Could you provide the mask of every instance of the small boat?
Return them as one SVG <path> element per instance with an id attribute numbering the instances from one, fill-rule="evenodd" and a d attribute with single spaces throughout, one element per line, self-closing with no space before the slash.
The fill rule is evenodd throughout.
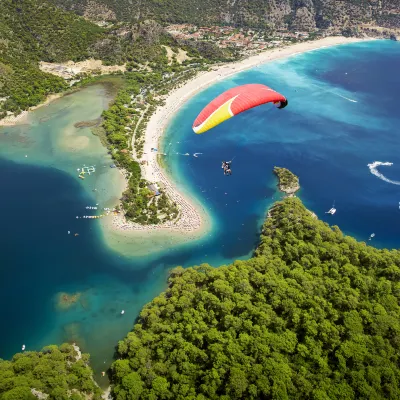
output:
<path id="1" fill-rule="evenodd" d="M 122 316 L 125 312 L 123 309 L 121 312 L 121 314 Z"/>
<path id="2" fill-rule="evenodd" d="M 22 346 L 22 351 L 24 351 L 26 347 L 24 343 Z"/>
<path id="3" fill-rule="evenodd" d="M 372 233 L 369 238 L 369 240 L 370 240 L 375 237 L 375 233 Z"/>
<path id="4" fill-rule="evenodd" d="M 334 200 L 334 202 L 331 209 L 328 211 L 324 213 L 327 213 L 333 215 L 336 213 L 335 202 Z"/>

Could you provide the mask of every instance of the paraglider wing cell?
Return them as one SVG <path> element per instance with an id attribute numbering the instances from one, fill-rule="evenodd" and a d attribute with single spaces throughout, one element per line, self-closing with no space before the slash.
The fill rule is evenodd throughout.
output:
<path id="1" fill-rule="evenodd" d="M 193 127 L 194 132 L 198 134 L 203 133 L 236 115 L 251 108 L 270 102 L 274 103 L 279 109 L 285 108 L 288 103 L 285 97 L 267 86 L 260 84 L 247 84 L 230 89 L 220 95 L 209 103 L 200 113 L 194 122 Z"/>

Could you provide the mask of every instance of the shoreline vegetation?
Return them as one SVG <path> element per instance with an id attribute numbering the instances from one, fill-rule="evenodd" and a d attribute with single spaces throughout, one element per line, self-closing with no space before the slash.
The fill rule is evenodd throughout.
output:
<path id="1" fill-rule="evenodd" d="M 173 180 L 162 167 L 162 157 L 161 138 L 170 120 L 183 104 L 198 92 L 215 83 L 240 72 L 269 62 L 325 47 L 361 41 L 366 39 L 340 37 L 336 36 L 312 41 L 303 42 L 276 49 L 263 52 L 240 61 L 225 63 L 192 63 L 188 59 L 182 64 L 166 56 L 161 58 L 158 64 L 153 63 L 150 71 L 145 68 L 125 72 L 123 85 L 119 88 L 116 98 L 102 116 L 102 124 L 91 129 L 108 148 L 125 181 L 120 210 L 124 211 L 113 217 L 111 224 L 106 224 L 114 233 L 168 231 L 191 234 L 193 240 L 197 235 L 202 236 L 210 226 L 209 216 L 201 205 L 190 198 L 174 185 Z M 69 91 L 77 90 L 88 83 L 97 83 L 106 77 L 86 77 Z M 9 125 L 23 122 L 25 115 L 16 121 L 8 121 Z M 80 127 L 91 125 L 92 121 L 78 123 Z M 63 94 L 52 95 L 45 104 Z"/>
<path id="2" fill-rule="evenodd" d="M 280 191 L 283 192 L 290 197 L 293 197 L 296 192 L 300 189 L 299 178 L 289 170 L 285 168 L 274 167 L 273 171 L 278 179 L 278 186 Z"/>

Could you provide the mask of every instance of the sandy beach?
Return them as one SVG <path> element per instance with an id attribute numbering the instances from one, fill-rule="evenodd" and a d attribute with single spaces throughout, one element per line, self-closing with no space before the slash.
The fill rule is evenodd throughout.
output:
<path id="1" fill-rule="evenodd" d="M 20 115 L 14 116 L 15 115 L 10 115 L 0 120 L 0 127 L 3 126 L 13 126 L 18 124 L 22 124 L 26 122 L 28 115 L 28 111 L 24 111 L 19 114 Z"/>
<path id="2" fill-rule="evenodd" d="M 143 232 L 165 230 L 178 232 L 203 234 L 207 230 L 204 226 L 209 226 L 209 222 L 203 219 L 208 217 L 204 208 L 200 209 L 191 199 L 181 193 L 173 184 L 171 179 L 160 166 L 157 160 L 157 153 L 150 150 L 154 148 L 160 149 L 160 140 L 170 120 L 183 104 L 198 92 L 218 81 L 243 71 L 265 63 L 313 50 L 336 45 L 357 42 L 364 39 L 339 37 L 330 37 L 319 40 L 295 44 L 287 47 L 266 51 L 238 62 L 231 63 L 219 66 L 213 66 L 211 71 L 201 73 L 181 87 L 169 93 L 165 99 L 165 105 L 157 109 L 148 122 L 145 132 L 144 154 L 142 160 L 147 160 L 146 164 L 141 166 L 144 178 L 152 182 L 161 182 L 170 198 L 180 206 L 180 217 L 177 221 L 155 226 L 143 226 L 126 221 L 121 215 L 113 219 L 112 229 L 125 231 L 136 230 Z"/>

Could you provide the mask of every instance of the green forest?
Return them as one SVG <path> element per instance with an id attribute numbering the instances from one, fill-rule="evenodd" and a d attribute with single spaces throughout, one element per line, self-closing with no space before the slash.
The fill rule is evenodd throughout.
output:
<path id="1" fill-rule="evenodd" d="M 118 359 L 112 366 L 115 399 L 331 399 L 400 399 L 400 306 L 400 252 L 376 249 L 342 234 L 338 227 L 331 227 L 315 218 L 297 198 L 286 198 L 272 208 L 263 228 L 260 243 L 253 258 L 215 269 L 206 264 L 187 269 L 179 267 L 171 272 L 168 289 L 144 308 L 134 329 L 118 345 Z"/>
<path id="2" fill-rule="evenodd" d="M 85 400 L 89 398 L 99 400 L 102 392 L 92 378 L 92 369 L 88 366 L 89 358 L 88 354 L 79 355 L 74 346 L 66 343 L 58 347 L 54 345 L 45 347 L 39 352 L 30 351 L 16 354 L 11 361 L 0 360 L 0 400 L 35 400 L 39 398 L 54 400 L 70 399 L 75 400 Z"/>

